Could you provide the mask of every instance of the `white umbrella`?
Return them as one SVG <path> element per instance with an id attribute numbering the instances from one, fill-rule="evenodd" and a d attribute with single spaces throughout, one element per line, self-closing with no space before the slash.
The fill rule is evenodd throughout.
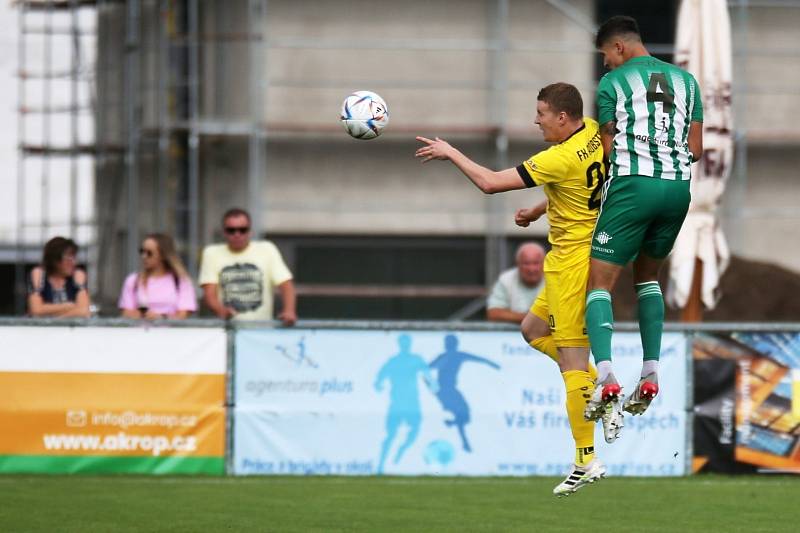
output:
<path id="1" fill-rule="evenodd" d="M 681 308 L 686 307 L 695 273 L 696 258 L 703 264 L 701 298 L 706 308 L 713 309 L 717 302 L 717 289 L 720 277 L 728 266 L 730 253 L 719 223 L 717 212 L 733 162 L 733 128 L 731 99 L 732 53 L 730 19 L 725 0 L 683 0 L 678 17 L 675 63 L 693 74 L 700 85 L 704 110 L 704 123 L 703 130 L 704 154 L 701 160 L 693 165 L 691 186 L 692 200 L 688 214 L 674 247 L 671 258 L 670 279 L 667 300 L 670 305 Z"/>

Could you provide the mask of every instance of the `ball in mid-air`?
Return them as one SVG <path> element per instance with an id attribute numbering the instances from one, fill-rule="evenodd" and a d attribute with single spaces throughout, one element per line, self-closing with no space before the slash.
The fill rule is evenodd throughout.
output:
<path id="1" fill-rule="evenodd" d="M 342 105 L 340 117 L 343 125 L 348 134 L 357 139 L 367 140 L 377 137 L 389 122 L 389 112 L 385 101 L 376 93 L 369 91 L 356 91 L 346 97 Z"/>

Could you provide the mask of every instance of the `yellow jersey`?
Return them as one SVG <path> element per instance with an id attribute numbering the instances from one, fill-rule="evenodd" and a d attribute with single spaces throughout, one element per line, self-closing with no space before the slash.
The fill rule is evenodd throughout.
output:
<path id="1" fill-rule="evenodd" d="M 588 255 L 594 228 L 600 207 L 605 171 L 598 123 L 593 119 L 584 117 L 582 126 L 567 139 L 534 155 L 517 167 L 518 173 L 528 187 L 542 185 L 548 201 L 547 213 L 550 229 L 548 238 L 553 248 L 554 255 L 567 254 L 577 259 L 573 246 L 584 245 Z"/>

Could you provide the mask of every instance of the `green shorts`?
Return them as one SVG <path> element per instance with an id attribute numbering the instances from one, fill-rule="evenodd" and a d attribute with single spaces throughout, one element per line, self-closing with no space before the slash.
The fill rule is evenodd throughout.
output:
<path id="1" fill-rule="evenodd" d="M 691 196 L 690 191 L 690 181 L 679 181 L 640 176 L 624 176 L 611 179 L 606 190 L 592 240 L 591 257 L 622 266 L 633 260 L 641 252 L 656 259 L 666 258 L 670 253 L 687 213 Z"/>

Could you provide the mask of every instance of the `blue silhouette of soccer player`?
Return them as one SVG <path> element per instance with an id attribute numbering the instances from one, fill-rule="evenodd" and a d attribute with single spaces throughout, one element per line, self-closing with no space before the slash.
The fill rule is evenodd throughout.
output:
<path id="1" fill-rule="evenodd" d="M 452 334 L 448 334 L 445 338 L 445 352 L 437 356 L 435 360 L 429 366 L 437 371 L 438 390 L 436 395 L 445 411 L 450 412 L 454 418 L 444 421 L 448 427 L 457 426 L 462 442 L 463 449 L 467 452 L 471 452 L 471 448 L 465 433 L 465 427 L 471 420 L 469 407 L 463 395 L 457 388 L 457 381 L 459 370 L 464 362 L 471 361 L 485 364 L 495 369 L 500 369 L 499 365 L 485 358 L 458 351 L 458 338 Z"/>
<path id="2" fill-rule="evenodd" d="M 382 444 L 378 471 L 378 475 L 383 472 L 386 457 L 401 424 L 405 423 L 408 427 L 408 432 L 402 445 L 398 448 L 394 460 L 395 465 L 399 462 L 405 452 L 413 443 L 418 435 L 422 419 L 421 409 L 419 399 L 418 376 L 421 372 L 428 387 L 435 393 L 436 386 L 427 363 L 421 356 L 410 352 L 411 344 L 411 337 L 407 334 L 403 334 L 398 337 L 399 352 L 388 360 L 379 371 L 374 384 L 375 390 L 379 392 L 383 391 L 383 382 L 388 379 L 390 383 L 390 402 L 386 420 L 386 436 Z"/>

